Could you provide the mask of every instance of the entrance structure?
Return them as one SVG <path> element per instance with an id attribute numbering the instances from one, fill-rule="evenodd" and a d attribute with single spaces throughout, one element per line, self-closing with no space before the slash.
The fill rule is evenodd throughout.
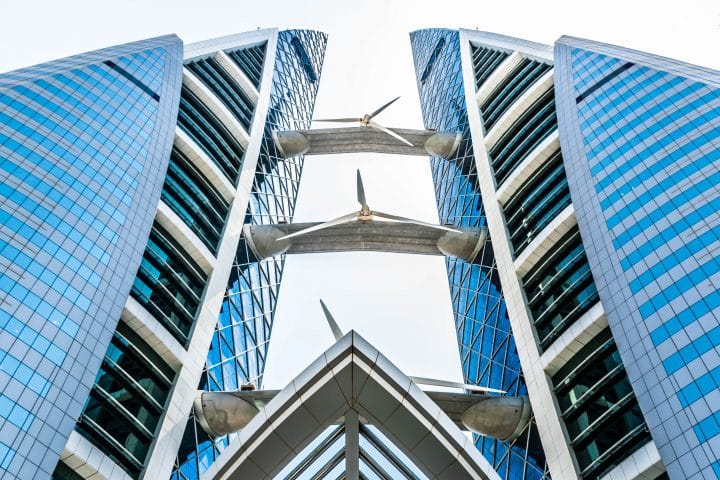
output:
<path id="1" fill-rule="evenodd" d="M 499 479 L 492 467 L 437 403 L 359 335 L 352 330 L 338 341 L 283 389 L 240 431 L 240 435 L 223 453 L 203 478 L 208 480 L 257 479 L 273 478 L 308 445 L 329 427 L 339 423 L 344 429 L 345 444 L 316 469 L 333 478 L 360 479 L 360 463 L 365 463 L 369 469 L 383 472 L 383 460 L 370 454 L 361 447 L 360 438 L 371 424 L 395 445 L 386 447 L 397 458 L 392 449 L 398 449 L 413 463 L 399 467 L 410 473 L 407 478 L 418 478 L 411 472 L 419 470 L 428 478 L 453 480 L 468 479 Z M 320 457 L 322 452 L 313 451 L 309 457 L 295 463 L 299 465 L 308 464 Z M 201 403 L 212 403 L 211 399 L 204 399 Z M 485 395 L 477 395 L 479 403 Z M 380 478 L 391 478 L 386 474 Z"/>

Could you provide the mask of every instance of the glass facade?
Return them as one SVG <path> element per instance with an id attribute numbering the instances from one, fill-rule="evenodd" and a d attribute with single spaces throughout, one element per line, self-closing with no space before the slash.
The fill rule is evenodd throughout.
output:
<path id="1" fill-rule="evenodd" d="M 598 281 L 600 295 L 609 312 L 608 319 L 644 413 L 671 478 L 720 478 L 720 374 L 720 295 L 716 286 L 720 270 L 716 249 L 720 243 L 720 192 L 717 187 L 720 176 L 720 76 L 717 72 L 642 53 L 571 38 L 558 44 L 556 52 L 564 92 L 562 108 L 565 162 L 573 196 L 580 191 L 575 202 L 581 231 L 598 247 L 588 258 Z"/>
<path id="2" fill-rule="evenodd" d="M 144 341 L 129 327 L 121 321 L 114 334 L 76 428 L 126 471 L 132 478 L 138 478 L 165 409 L 165 405 L 175 376 L 173 369 Z"/>
<path id="3" fill-rule="evenodd" d="M 216 59 L 210 57 L 185 63 L 185 67 L 203 82 L 211 91 L 233 115 L 240 123 L 246 131 L 249 131 L 255 107 L 253 103 L 242 90 L 235 87 L 235 82 L 227 71 L 220 64 Z"/>
<path id="4" fill-rule="evenodd" d="M 530 177 L 506 203 L 503 207 L 511 242 L 515 256 L 519 256 L 538 234 L 572 202 L 560 151 L 558 150 L 535 172 Z"/>
<path id="5" fill-rule="evenodd" d="M 49 478 L 90 389 L 116 325 L 140 259 L 160 193 L 163 178 L 155 173 L 166 169 L 175 121 L 180 84 L 181 44 L 177 37 L 169 36 L 93 52 L 0 75 L 0 245 L 0 442 L 0 475 L 4 478 Z"/>
<path id="6" fill-rule="evenodd" d="M 527 274 L 523 279 L 526 296 L 540 343 L 540 350 L 544 350 L 599 300 L 578 228 L 573 228 L 547 252 Z"/>
<path id="7" fill-rule="evenodd" d="M 245 221 L 257 224 L 266 224 L 292 220 L 303 162 L 302 156 L 285 159 L 276 151 L 271 132 L 275 130 L 302 129 L 309 128 L 327 40 L 326 35 L 319 32 L 300 30 L 279 32 L 269 106 L 261 148 Z M 199 389 L 204 390 L 236 390 L 243 384 L 253 382 L 260 388 L 284 262 L 284 256 L 273 257 L 260 261 L 254 258 L 245 241 L 241 238 Z M 232 439 L 233 435 L 213 440 L 206 436 L 192 415 L 189 419 L 172 479 L 197 479 L 215 460 Z M 227 53 L 238 62 L 239 55 L 237 50 Z M 243 61 L 257 57 L 246 55 Z"/>
<path id="8" fill-rule="evenodd" d="M 567 434 L 572 440 L 570 446 L 579 465 L 581 478 L 598 478 L 649 440 L 644 422 L 618 354 L 611 378 L 606 376 L 595 385 L 579 385 L 568 391 L 557 383 L 556 396 Z M 540 355 L 600 300 L 578 228 L 574 227 L 560 238 L 543 247 L 543 252 L 521 279 L 520 287 L 537 334 Z M 530 171 L 522 173 L 524 180 L 505 201 L 500 202 L 500 213 L 504 214 L 512 255 L 517 257 L 572 203 L 562 153 L 557 149 Z M 538 97 L 517 114 L 517 120 L 506 126 L 489 148 L 488 157 L 498 185 L 502 184 L 510 175 L 557 127 L 554 87 L 538 87 Z M 516 41 L 520 58 L 479 105 L 479 112 L 486 131 L 488 120 L 496 125 L 500 114 L 494 108 L 510 111 L 525 92 L 538 85 L 541 78 L 552 70 L 552 65 L 527 58 L 523 50 L 525 43 Z M 585 386 L 591 391 L 580 403 L 568 405 Z M 586 365 L 587 382 L 595 370 L 601 365 Z M 474 71 L 475 78 L 490 78 L 488 71 Z M 588 355 L 577 355 L 567 365 L 576 365 Z M 568 367 L 562 367 L 555 381 L 570 382 L 561 375 Z M 471 51 L 483 48 L 492 50 L 493 46 L 473 45 L 471 39 Z M 505 47 L 510 44 L 506 37 L 501 43 Z"/>
<path id="9" fill-rule="evenodd" d="M 209 249 L 212 253 L 216 252 L 223 230 L 227 214 L 229 210 L 229 204 L 212 184 L 187 157 L 178 148 L 173 148 L 170 158 L 167 174 L 161 196 L 162 200 L 172 211 L 176 213 Z"/>
<path id="10" fill-rule="evenodd" d="M 440 131 L 458 131 L 464 136 L 456 153 L 451 159 L 431 158 L 431 167 L 436 193 L 440 222 L 476 227 L 485 225 L 485 218 L 479 190 L 473 148 L 468 126 L 461 66 L 459 32 L 450 30 L 430 29 L 411 33 L 411 41 L 425 126 Z M 473 263 L 447 258 L 446 262 L 463 372 L 466 382 L 505 390 L 511 395 L 523 395 L 527 393 L 509 323 L 490 242 L 489 241 Z M 476 446 L 504 479 L 538 479 L 549 478 L 534 419 L 522 434 L 510 443 L 475 435 Z M 480 75 L 486 78 L 507 54 L 496 54 L 475 50 L 472 55 L 475 65 L 484 65 L 489 70 Z M 436 47 L 442 40 L 444 45 L 439 54 Z M 426 67 L 431 60 L 434 64 L 430 70 Z M 422 79 L 426 71 L 431 72 Z"/>
<path id="11" fill-rule="evenodd" d="M 535 148 L 556 129 L 554 92 L 552 87 L 545 92 L 528 108 L 521 115 L 489 150 L 490 162 L 494 172 L 497 185 L 501 185 L 508 177 Z"/>
<path id="12" fill-rule="evenodd" d="M 481 86 L 493 72 L 510 54 L 509 52 L 493 49 L 471 45 L 471 52 L 476 89 Z"/>
<path id="13" fill-rule="evenodd" d="M 580 468 L 582 478 L 599 478 L 622 460 L 649 441 L 650 437 L 618 352 L 610 330 L 606 328 L 578 351 L 552 378 L 559 407 Z"/>
<path id="14" fill-rule="evenodd" d="M 156 222 L 152 228 L 144 255 L 130 294 L 157 319 L 162 323 L 181 344 L 186 345 L 206 286 L 207 276 L 193 260 L 165 229 Z"/>
<path id="15" fill-rule="evenodd" d="M 255 87 L 259 88 L 261 80 L 267 43 L 263 43 L 252 47 L 239 49 L 225 52 L 245 74 Z"/>
<path id="16" fill-rule="evenodd" d="M 220 119 L 187 87 L 183 86 L 181 94 L 178 116 L 178 125 L 223 173 L 232 184 L 236 184 L 241 168 L 243 155 L 245 150 L 239 142 Z"/>
<path id="17" fill-rule="evenodd" d="M 524 58 L 519 63 L 507 76 L 488 96 L 482 103 L 480 107 L 481 114 L 486 131 L 489 131 L 502 116 L 508 111 L 515 101 L 525 93 L 539 78 L 552 69 L 552 65 Z"/>

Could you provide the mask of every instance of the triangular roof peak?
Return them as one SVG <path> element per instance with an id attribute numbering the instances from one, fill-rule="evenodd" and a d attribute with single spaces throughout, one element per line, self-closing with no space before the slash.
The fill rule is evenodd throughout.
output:
<path id="1" fill-rule="evenodd" d="M 429 479 L 500 479 L 492 467 L 474 446 L 472 439 L 464 434 L 432 400 L 403 373 L 355 331 L 350 331 L 310 365 L 272 399 L 239 434 L 238 438 L 227 447 L 203 478 L 210 479 L 273 478 L 325 429 L 346 417 L 358 414 L 362 420 L 377 428 L 407 456 Z M 347 470 L 348 478 L 352 478 L 351 472 Z M 345 457 L 347 465 L 353 463 Z"/>

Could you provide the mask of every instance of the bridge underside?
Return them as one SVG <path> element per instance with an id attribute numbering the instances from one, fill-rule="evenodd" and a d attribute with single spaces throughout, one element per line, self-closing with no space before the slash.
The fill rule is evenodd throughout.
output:
<path id="1" fill-rule="evenodd" d="M 456 149 L 461 136 L 453 132 L 438 132 L 430 130 L 391 129 L 410 142 L 412 146 L 406 144 L 386 133 L 375 128 L 361 126 L 359 127 L 289 131 L 279 131 L 273 132 L 275 143 L 280 153 L 287 157 L 303 154 L 308 155 L 316 155 L 354 153 L 379 153 L 424 156 L 430 155 L 449 158 Z"/>
<path id="2" fill-rule="evenodd" d="M 485 238 L 485 230 L 466 229 L 455 231 L 449 231 L 422 225 L 390 221 L 357 221 L 332 226 L 310 232 L 288 239 L 281 238 L 321 224 L 321 222 L 265 225 L 248 225 L 244 227 L 245 235 L 254 254 L 259 258 L 264 258 L 282 253 L 292 254 L 346 252 L 353 251 L 370 251 L 433 255 L 448 255 L 472 260 L 483 245 Z"/>

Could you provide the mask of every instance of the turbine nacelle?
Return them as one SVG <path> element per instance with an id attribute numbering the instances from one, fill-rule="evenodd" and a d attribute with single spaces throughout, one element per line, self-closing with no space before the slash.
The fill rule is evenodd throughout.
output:
<path id="1" fill-rule="evenodd" d="M 366 199 L 361 175 L 358 169 L 356 174 L 357 190 L 357 200 L 361 207 L 359 213 L 353 213 L 341 216 L 334 219 L 284 236 L 277 239 L 277 241 L 281 241 L 338 225 L 356 221 L 370 221 L 376 219 L 392 220 L 398 222 L 424 226 L 430 228 L 449 232 L 462 233 L 458 228 L 432 224 L 382 212 L 371 210 L 367 203 Z"/>
<path id="2" fill-rule="evenodd" d="M 310 139 L 305 135 L 298 131 L 273 131 L 272 134 L 273 140 L 276 147 L 282 158 L 288 158 L 305 154 L 311 147 Z"/>
<path id="3" fill-rule="evenodd" d="M 514 439 L 524 431 L 530 419 L 531 409 L 528 398 L 524 396 L 488 396 L 475 393 L 462 393 L 427 391 L 426 394 L 450 415 L 455 422 L 472 432 L 506 441 Z M 203 430 L 209 435 L 214 438 L 237 432 L 246 427 L 267 403 L 277 395 L 278 391 L 264 391 L 222 391 L 218 392 L 198 391 L 194 403 L 195 417 Z M 425 384 L 412 377 L 408 377 L 416 384 Z"/>
<path id="4" fill-rule="evenodd" d="M 459 227 L 457 231 L 448 231 L 443 233 L 437 241 L 436 245 L 440 252 L 449 257 L 460 258 L 472 262 L 477 256 L 487 240 L 487 229 L 482 228 L 478 229 Z"/>
<path id="5" fill-rule="evenodd" d="M 503 441 L 508 441 L 518 437 L 524 430 L 530 420 L 531 408 L 528 397 L 522 396 L 498 396 L 496 397 L 488 397 L 474 404 L 462 413 L 460 419 L 462 424 L 469 430 L 479 434 L 493 437 Z"/>
<path id="6" fill-rule="evenodd" d="M 363 126 L 373 128 L 386 133 L 392 137 L 413 148 L 413 144 L 405 138 L 393 131 L 373 121 L 373 118 L 379 114 L 400 98 L 399 96 L 380 107 L 372 113 L 363 115 L 361 118 L 343 118 L 321 119 L 317 119 L 316 121 L 324 122 L 345 123 L 351 123 L 358 122 Z"/>
<path id="7" fill-rule="evenodd" d="M 437 132 L 430 136 L 424 143 L 424 148 L 428 155 L 449 159 L 455 154 L 462 138 L 461 133 L 449 132 Z"/>
<path id="8" fill-rule="evenodd" d="M 205 432 L 215 438 L 239 431 L 246 426 L 275 395 L 277 391 L 260 391 L 256 392 L 239 390 L 235 392 L 220 392 L 198 391 L 193 404 L 196 419 Z"/>

